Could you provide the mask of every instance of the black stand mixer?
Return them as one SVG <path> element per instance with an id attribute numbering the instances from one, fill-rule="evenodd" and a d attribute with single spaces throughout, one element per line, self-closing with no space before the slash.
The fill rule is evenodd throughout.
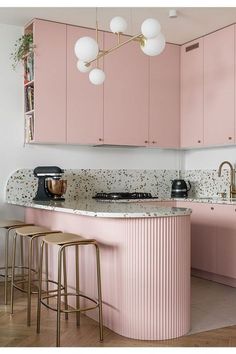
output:
<path id="1" fill-rule="evenodd" d="M 34 176 L 38 178 L 38 186 L 37 190 L 36 195 L 32 200 L 39 201 L 48 201 L 53 200 L 62 201 L 66 200 L 62 196 L 66 191 L 67 181 L 61 178 L 64 172 L 65 171 L 60 168 L 56 166 L 39 166 L 34 169 Z"/>

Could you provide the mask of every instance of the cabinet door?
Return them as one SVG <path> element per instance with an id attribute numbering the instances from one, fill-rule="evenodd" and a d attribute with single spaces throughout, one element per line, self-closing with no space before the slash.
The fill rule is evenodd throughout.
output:
<path id="1" fill-rule="evenodd" d="M 34 20 L 34 41 L 35 47 L 34 64 L 35 68 L 34 99 L 34 106 L 35 110 L 34 119 L 34 142 L 41 143 L 66 143 L 66 25 L 58 23 L 40 20 Z"/>
<path id="2" fill-rule="evenodd" d="M 67 25 L 67 30 L 67 143 L 72 144 L 101 144 L 103 139 L 103 85 L 97 86 L 92 84 L 89 80 L 88 73 L 82 73 L 76 68 L 77 59 L 74 52 L 74 45 L 79 38 L 85 36 L 95 37 L 95 30 L 94 30 Z M 103 46 L 103 32 L 99 32 L 99 44 L 102 49 Z"/>
<path id="3" fill-rule="evenodd" d="M 194 147 L 203 145 L 203 39 L 201 38 L 197 40 L 182 46 L 181 49 L 181 147 Z"/>
<path id="4" fill-rule="evenodd" d="M 179 98 L 180 90 L 179 86 L 180 84 L 180 47 L 176 45 L 167 44 L 163 53 L 158 56 L 150 57 L 150 110 L 149 133 L 149 144 L 152 146 L 156 146 L 174 148 L 178 148 L 180 144 L 180 96 Z"/>
<path id="5" fill-rule="evenodd" d="M 230 26 L 204 37 L 204 145 L 213 145 L 234 143 L 234 26 Z"/>
<path id="6" fill-rule="evenodd" d="M 227 205 L 218 205 L 215 209 L 216 235 L 217 233 L 217 266 L 216 273 L 225 276 L 229 277 L 236 278 L 236 210 L 235 206 Z"/>
<path id="7" fill-rule="evenodd" d="M 212 273 L 216 273 L 216 237 L 215 212 L 216 206 L 212 204 L 196 203 L 181 203 L 177 202 L 177 206 L 184 206 L 188 208 L 192 209 L 191 220 L 191 267 L 197 269 L 207 271 Z"/>
<path id="8" fill-rule="evenodd" d="M 109 144 L 144 146 L 148 144 L 148 93 L 149 89 L 148 70 L 149 62 L 147 56 L 143 54 L 137 42 L 132 42 L 107 55 L 104 59 L 104 70 L 106 75 L 106 79 L 104 85 L 104 143 Z M 110 33 L 104 33 L 104 48 L 107 49 L 117 44 L 115 35 Z M 121 41 L 127 40 L 130 37 L 122 36 Z"/>

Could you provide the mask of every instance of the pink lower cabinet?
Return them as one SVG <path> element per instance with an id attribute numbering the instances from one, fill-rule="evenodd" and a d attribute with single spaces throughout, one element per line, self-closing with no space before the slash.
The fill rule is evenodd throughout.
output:
<path id="1" fill-rule="evenodd" d="M 214 212 L 215 216 L 216 231 L 217 249 L 217 258 L 216 273 L 223 276 L 231 277 L 236 279 L 236 207 L 231 205 L 217 205 Z"/>
<path id="2" fill-rule="evenodd" d="M 95 30 L 67 25 L 67 104 L 67 144 L 103 144 L 103 85 L 97 86 L 92 84 L 89 80 L 88 73 L 81 73 L 76 67 L 77 59 L 74 53 L 74 46 L 76 42 L 80 37 L 87 36 L 94 38 L 95 36 Z M 103 46 L 103 32 L 99 32 L 99 43 L 102 48 Z"/>
<path id="3" fill-rule="evenodd" d="M 181 205 L 178 201 L 176 206 L 184 206 L 188 208 L 192 209 L 191 222 L 191 264 L 192 268 L 194 268 L 213 273 L 216 273 L 216 235 L 215 216 L 214 212 L 215 210 L 215 206 L 211 204 L 197 203 L 184 203 Z"/>
<path id="4" fill-rule="evenodd" d="M 119 334 L 131 338 L 146 340 L 160 340 L 178 337 L 187 333 L 190 329 L 190 215 L 161 217 L 127 218 L 99 217 L 85 216 L 54 211 L 26 208 L 26 221 L 49 227 L 54 229 L 77 233 L 86 238 L 96 238 L 100 247 L 103 305 L 103 313 L 104 325 Z M 96 298 L 96 270 L 88 249 L 86 253 L 80 252 L 81 269 L 80 282 L 82 292 Z M 75 273 L 71 272 L 68 276 L 68 286 L 74 283 Z M 56 270 L 55 255 L 50 251 L 50 264 L 54 265 Z M 67 256 L 68 262 L 73 262 L 73 254 Z M 50 275 L 56 279 L 56 271 Z M 96 319 L 97 311 L 92 316 Z"/>
<path id="5" fill-rule="evenodd" d="M 106 74 L 106 79 L 104 83 L 104 144 L 144 146 L 148 145 L 148 110 L 149 99 L 148 95 L 149 91 L 149 58 L 142 53 L 137 42 L 132 42 L 120 48 L 116 52 L 108 55 L 104 58 L 104 70 Z M 104 48 L 106 49 L 116 45 L 116 36 L 111 33 L 104 33 Z M 124 41 L 131 37 L 122 36 L 121 40 Z"/>
<path id="6" fill-rule="evenodd" d="M 180 46 L 166 43 L 166 47 L 162 54 L 158 56 L 150 57 L 150 97 L 149 140 L 149 145 L 154 146 L 172 148 L 178 148 L 180 145 Z"/>
<path id="7" fill-rule="evenodd" d="M 191 263 L 193 274 L 212 280 L 236 287 L 236 207 L 232 205 L 226 205 L 202 203 L 182 202 L 177 202 L 177 207 L 184 207 L 192 209 L 191 222 Z"/>

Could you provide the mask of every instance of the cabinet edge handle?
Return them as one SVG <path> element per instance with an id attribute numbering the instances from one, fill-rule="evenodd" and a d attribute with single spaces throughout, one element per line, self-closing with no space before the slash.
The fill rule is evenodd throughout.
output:
<path id="1" fill-rule="evenodd" d="M 198 42 L 196 43 L 195 43 L 191 45 L 186 47 L 185 50 L 187 52 L 195 49 L 199 47 L 199 42 Z"/>

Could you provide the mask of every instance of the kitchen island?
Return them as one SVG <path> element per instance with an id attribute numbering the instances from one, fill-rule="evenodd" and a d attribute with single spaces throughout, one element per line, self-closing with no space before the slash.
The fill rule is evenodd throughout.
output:
<path id="1" fill-rule="evenodd" d="M 147 340 L 160 340 L 174 338 L 185 335 L 190 329 L 190 209 L 160 206 L 159 202 L 142 202 L 124 203 L 100 202 L 90 199 L 77 201 L 59 202 L 41 202 L 7 201 L 13 204 L 25 207 L 25 221 L 55 229 L 79 234 L 86 238 L 96 238 L 99 244 L 101 253 L 101 263 L 104 325 L 121 335 L 131 338 Z M 96 296 L 96 282 L 94 258 L 91 250 L 86 249 L 86 253 L 82 251 L 80 256 L 81 270 L 81 291 L 92 297 Z M 72 252 L 67 258 L 70 271 L 68 278 L 68 284 L 73 288 L 74 280 L 74 261 Z M 55 250 L 51 250 L 50 257 L 50 263 L 51 277 L 56 278 Z M 91 316 L 96 319 L 96 310 Z"/>

